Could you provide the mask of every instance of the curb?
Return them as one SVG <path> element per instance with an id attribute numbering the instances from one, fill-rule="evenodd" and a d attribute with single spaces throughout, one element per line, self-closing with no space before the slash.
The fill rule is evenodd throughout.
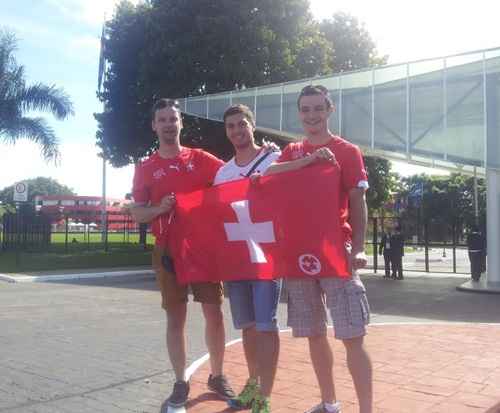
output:
<path id="1" fill-rule="evenodd" d="M 153 270 L 126 270 L 124 271 L 110 271 L 106 272 L 84 273 L 59 274 L 55 275 L 47 275 L 33 276 L 22 274 L 14 274 L 12 275 L 0 273 L 0 281 L 5 281 L 11 283 L 28 283 L 45 282 L 67 280 L 92 279 L 95 278 L 105 278 L 122 277 L 132 275 L 154 276 Z"/>

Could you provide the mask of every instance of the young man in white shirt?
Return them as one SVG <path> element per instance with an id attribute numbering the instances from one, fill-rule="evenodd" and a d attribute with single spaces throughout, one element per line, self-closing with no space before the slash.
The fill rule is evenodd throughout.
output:
<path id="1" fill-rule="evenodd" d="M 269 400 L 276 372 L 279 352 L 279 331 L 277 319 L 277 310 L 281 288 L 281 280 L 249 280 L 227 282 L 231 311 L 235 328 L 242 329 L 243 345 L 248 368 L 249 378 L 242 392 L 235 398 L 229 400 L 228 405 L 235 410 L 240 410 L 252 408 L 252 413 L 270 413 L 270 404 Z M 214 185 L 245 178 L 254 173 L 263 173 L 269 165 L 278 159 L 280 152 L 267 151 L 256 145 L 254 138 L 255 122 L 254 116 L 250 109 L 243 105 L 233 105 L 226 110 L 223 117 L 227 137 L 234 147 L 235 155 L 231 160 L 218 170 L 214 181 Z"/>

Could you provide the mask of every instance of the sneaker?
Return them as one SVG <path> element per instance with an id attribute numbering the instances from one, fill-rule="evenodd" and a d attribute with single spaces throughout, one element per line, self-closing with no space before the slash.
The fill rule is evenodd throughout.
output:
<path id="1" fill-rule="evenodd" d="M 258 395 L 256 396 L 252 405 L 252 409 L 251 413 L 270 413 L 270 403 L 268 398 L 260 397 L 262 396 Z"/>
<path id="2" fill-rule="evenodd" d="M 254 401 L 259 393 L 259 387 L 255 379 L 249 379 L 240 394 L 236 397 L 229 399 L 228 402 L 229 407 L 234 410 L 243 410 L 248 409 L 252 407 Z"/>
<path id="3" fill-rule="evenodd" d="M 212 376 L 214 375 L 210 374 L 208 380 L 208 388 L 212 391 L 216 393 L 221 399 L 226 400 L 234 398 L 235 394 L 224 375 Z"/>
<path id="4" fill-rule="evenodd" d="M 335 402 L 333 405 L 333 410 L 331 411 L 327 410 L 323 403 L 320 403 L 320 404 L 305 412 L 306 413 L 341 413 L 341 407 L 340 402 Z"/>
<path id="5" fill-rule="evenodd" d="M 174 383 L 173 391 L 168 399 L 168 405 L 174 407 L 181 407 L 185 405 L 187 401 L 190 388 L 189 386 L 189 382 L 181 380 L 179 380 Z"/>

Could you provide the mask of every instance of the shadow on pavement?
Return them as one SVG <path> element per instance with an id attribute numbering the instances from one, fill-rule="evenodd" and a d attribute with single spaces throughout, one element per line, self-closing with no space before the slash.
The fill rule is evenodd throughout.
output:
<path id="1" fill-rule="evenodd" d="M 469 293 L 457 291 L 456 287 L 467 281 L 469 277 L 461 277 L 456 275 L 439 277 L 411 276 L 399 281 L 383 279 L 381 275 L 367 275 L 362 277 L 367 290 L 372 313 L 376 315 L 385 316 L 400 317 L 402 322 L 407 322 L 414 318 L 416 322 L 425 319 L 430 321 L 500 323 L 500 295 L 489 295 Z M 150 276 L 129 276 L 117 278 L 55 281 L 53 283 L 89 286 L 149 290 L 157 290 L 156 281 Z M 286 303 L 285 291 L 280 302 Z"/>
<path id="2" fill-rule="evenodd" d="M 500 323 L 500 295 L 489 295 L 461 292 L 457 291 L 456 287 L 467 281 L 468 277 L 461 278 L 456 276 L 428 278 L 424 276 L 420 277 L 408 277 L 401 281 L 383 279 L 379 276 L 365 276 L 363 280 L 368 292 L 368 296 L 372 312 L 381 315 L 402 316 L 402 322 L 404 318 L 428 319 L 434 321 Z"/>

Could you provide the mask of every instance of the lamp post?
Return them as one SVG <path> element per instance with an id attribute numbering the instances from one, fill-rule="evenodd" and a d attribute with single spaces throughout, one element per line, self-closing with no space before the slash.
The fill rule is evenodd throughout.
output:
<path id="1" fill-rule="evenodd" d="M 106 186 L 106 155 L 104 149 L 101 155 L 103 161 L 102 172 L 102 207 L 101 214 L 102 236 L 102 242 L 107 244 L 107 215 Z M 105 34 L 106 14 L 104 14 L 101 36 L 100 41 L 100 52 L 98 70 L 98 79 L 97 90 L 100 94 L 103 81 L 105 77 L 106 71 L 106 61 L 104 53 L 105 49 Z M 106 109 L 105 104 L 103 101 L 103 113 Z"/>

